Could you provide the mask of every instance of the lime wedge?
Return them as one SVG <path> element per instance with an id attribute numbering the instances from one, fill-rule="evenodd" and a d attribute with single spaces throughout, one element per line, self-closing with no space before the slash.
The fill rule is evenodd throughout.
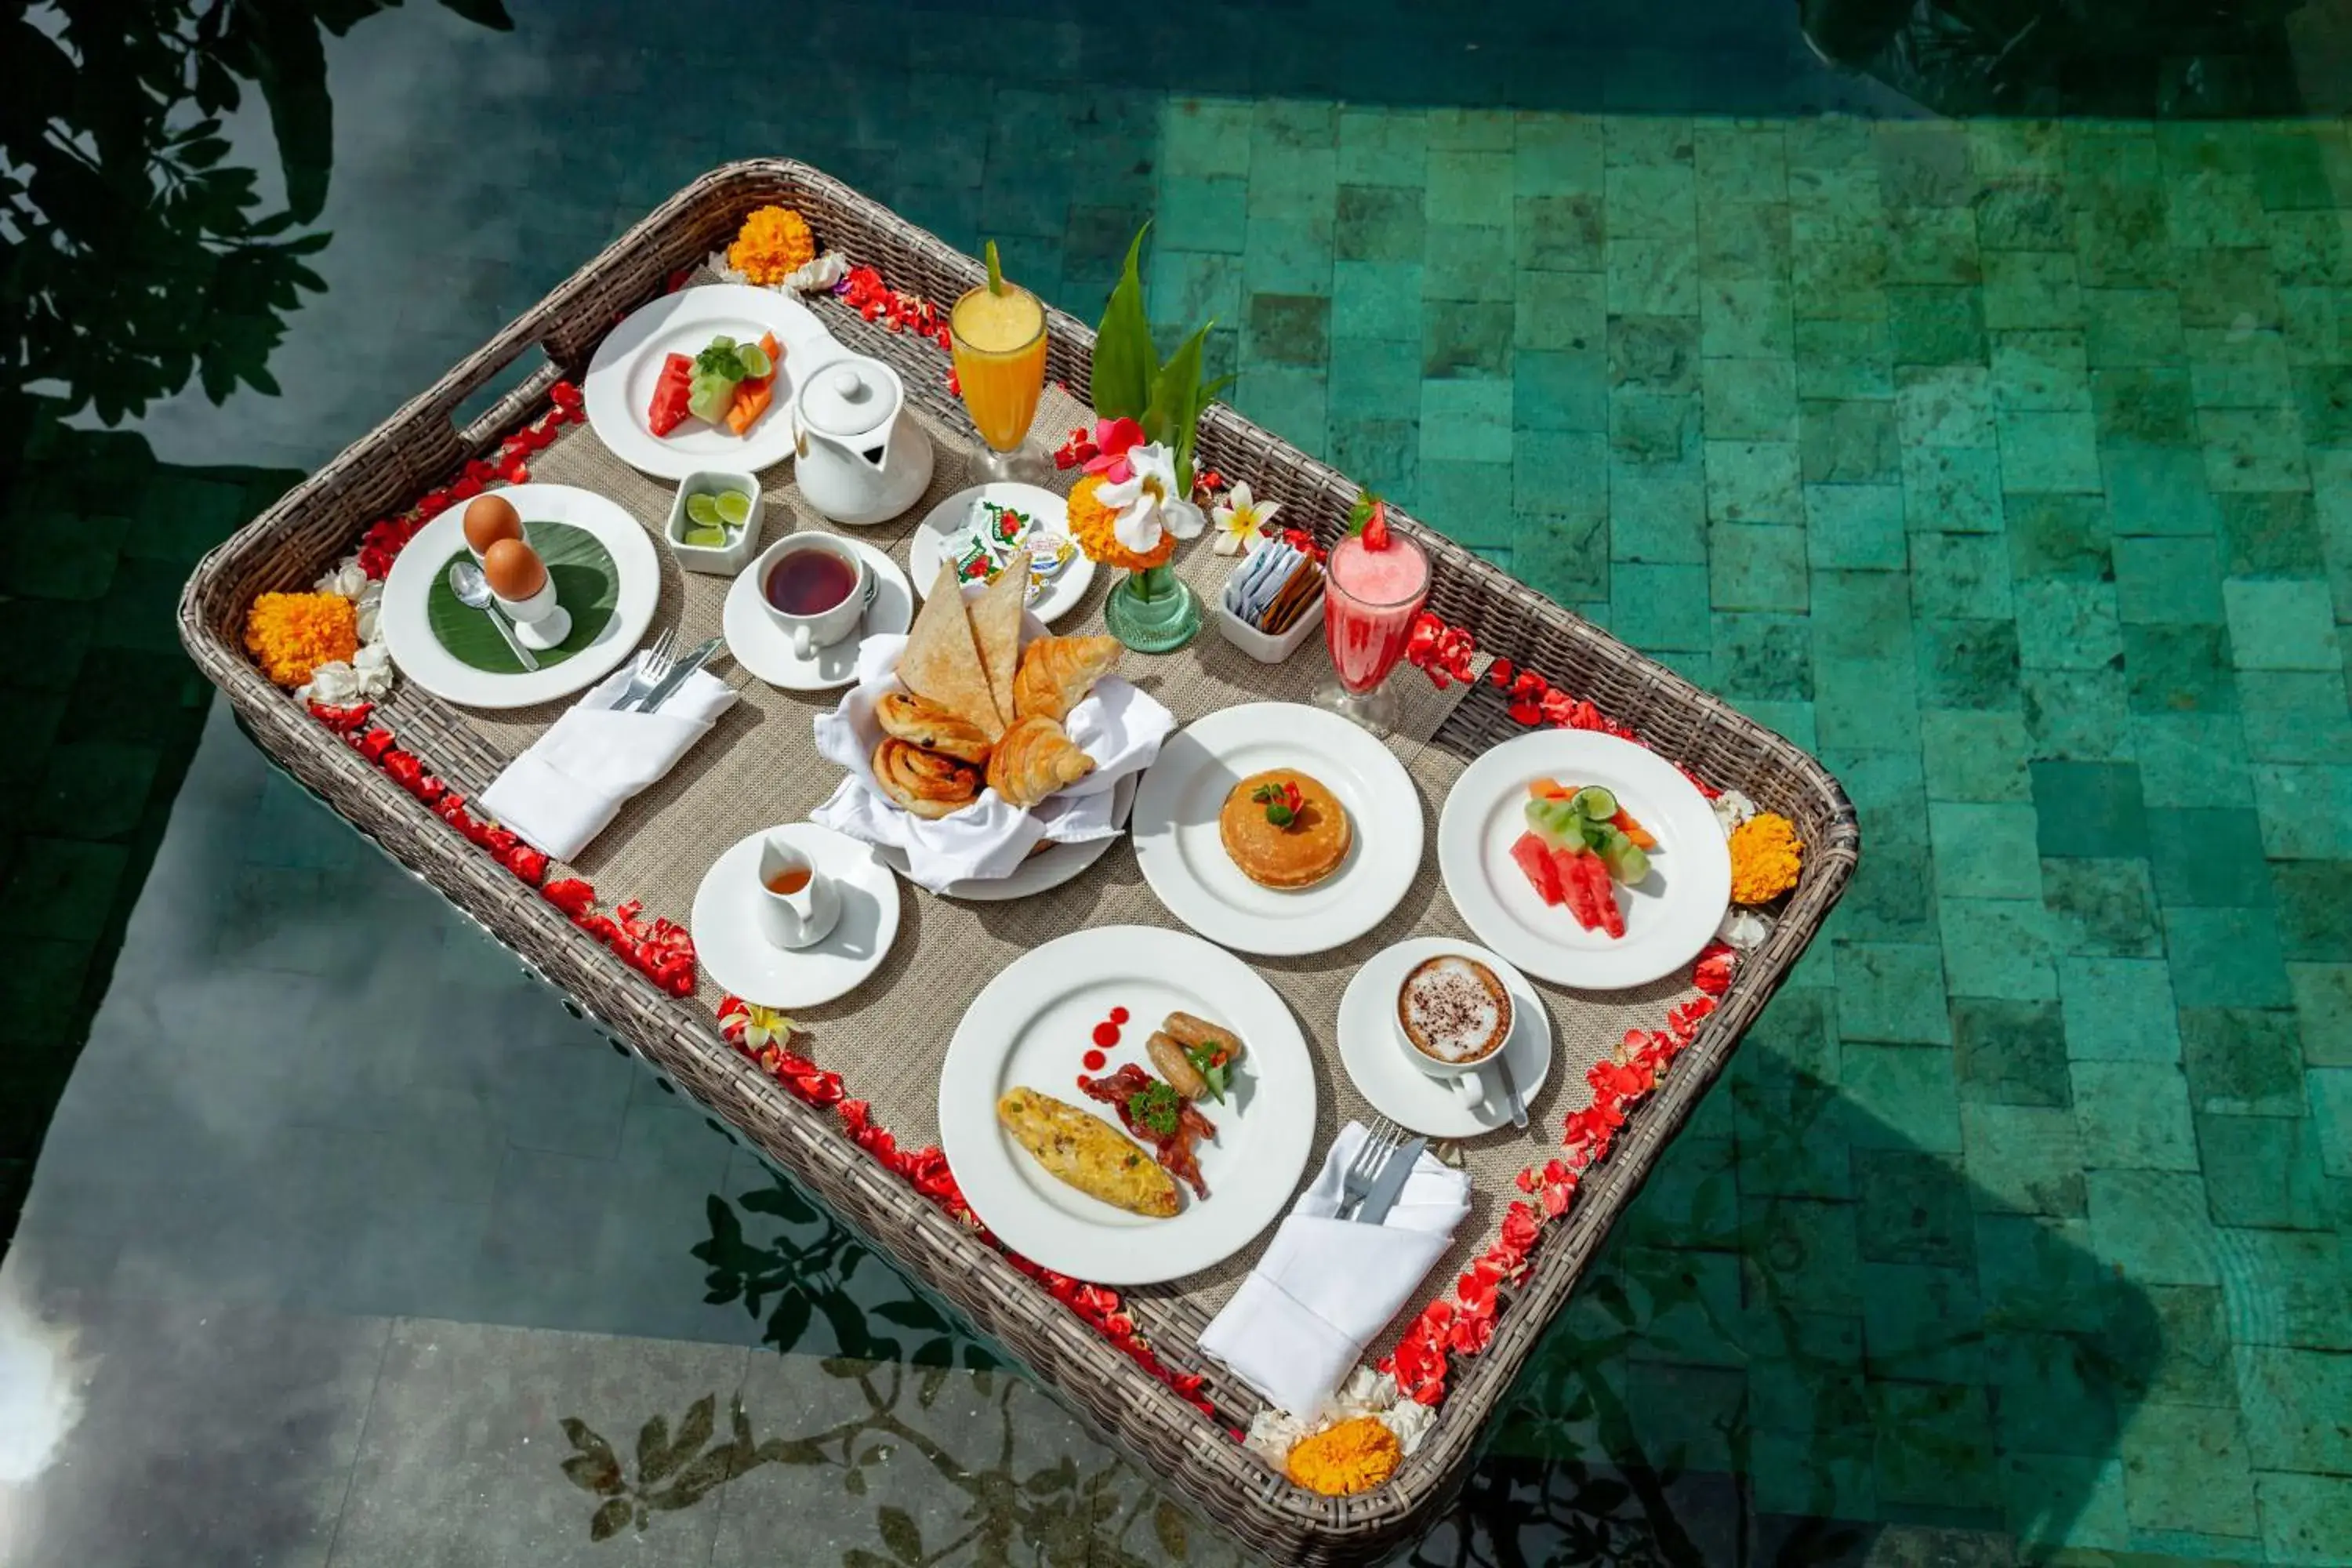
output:
<path id="1" fill-rule="evenodd" d="M 686 531 L 682 536 L 682 542 L 691 546 L 709 548 L 723 548 L 727 542 L 727 534 L 723 529 L 713 527 L 695 527 Z"/>
<path id="2" fill-rule="evenodd" d="M 724 521 L 718 503 L 712 496 L 706 494 L 695 494 L 688 498 L 686 508 L 688 518 L 695 524 L 715 528 L 722 526 Z"/>
<path id="3" fill-rule="evenodd" d="M 741 491 L 729 490 L 719 493 L 715 500 L 715 509 L 718 518 L 727 525 L 740 526 L 748 522 L 751 510 L 751 498 Z"/>
<path id="4" fill-rule="evenodd" d="M 774 367 L 767 353 L 757 343 L 746 342 L 736 347 L 734 351 L 748 377 L 756 379 L 769 375 Z"/>

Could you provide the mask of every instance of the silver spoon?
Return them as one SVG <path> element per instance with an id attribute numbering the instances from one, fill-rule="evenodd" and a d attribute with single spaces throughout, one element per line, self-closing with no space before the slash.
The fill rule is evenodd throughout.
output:
<path id="1" fill-rule="evenodd" d="M 447 575 L 448 585 L 460 602 L 488 615 L 514 655 L 526 670 L 537 671 L 539 665 L 532 654 L 521 646 L 495 604 L 494 597 L 479 567 L 469 561 L 463 559 L 452 562 Z"/>

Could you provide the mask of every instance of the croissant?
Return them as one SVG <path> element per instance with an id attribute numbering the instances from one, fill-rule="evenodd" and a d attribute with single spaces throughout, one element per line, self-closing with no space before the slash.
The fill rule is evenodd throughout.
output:
<path id="1" fill-rule="evenodd" d="M 1072 742 L 1057 722 L 1035 716 L 1017 719 L 998 742 L 987 765 L 986 783 L 1007 803 L 1024 808 L 1037 804 L 1057 790 L 1087 775 L 1095 767 L 1094 761 Z"/>
<path id="2" fill-rule="evenodd" d="M 1046 636 L 1034 640 L 1023 652 L 1013 683 L 1016 717 L 1037 717 L 1060 721 L 1083 700 L 1097 679 L 1114 668 L 1122 648 L 1118 639 L 1108 636 L 1073 637 Z"/>
<path id="3" fill-rule="evenodd" d="M 876 705 L 876 720 L 884 732 L 919 748 L 974 765 L 984 764 L 992 747 L 985 734 L 974 724 L 922 698 L 902 690 L 886 693 Z"/>
<path id="4" fill-rule="evenodd" d="M 871 760 L 877 785 L 886 796 L 916 816 L 935 819 L 950 815 L 977 800 L 982 783 L 981 771 L 972 765 L 918 749 L 893 736 L 881 742 Z"/>

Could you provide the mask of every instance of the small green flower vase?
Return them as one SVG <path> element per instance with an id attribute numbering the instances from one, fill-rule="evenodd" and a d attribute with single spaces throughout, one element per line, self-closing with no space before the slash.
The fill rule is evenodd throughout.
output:
<path id="1" fill-rule="evenodd" d="M 1147 654 L 1169 653 L 1186 645 L 1197 635 L 1202 623 L 1199 601 L 1192 587 L 1167 563 L 1127 574 L 1108 592 L 1104 611 L 1109 631 L 1129 648 Z"/>

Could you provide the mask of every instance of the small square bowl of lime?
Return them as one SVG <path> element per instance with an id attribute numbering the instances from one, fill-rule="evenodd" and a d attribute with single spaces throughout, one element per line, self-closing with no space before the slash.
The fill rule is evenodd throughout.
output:
<path id="1" fill-rule="evenodd" d="M 679 485 L 663 533 L 681 569 L 730 576 L 739 574 L 757 552 L 763 508 L 758 482 L 753 475 L 719 470 L 691 472 Z"/>

